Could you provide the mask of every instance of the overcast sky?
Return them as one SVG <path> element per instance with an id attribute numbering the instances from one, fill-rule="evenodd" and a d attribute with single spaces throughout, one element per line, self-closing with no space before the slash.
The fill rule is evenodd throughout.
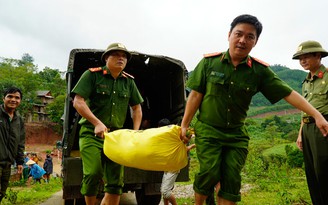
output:
<path id="1" fill-rule="evenodd" d="M 327 51 L 328 49 L 328 29 L 327 22 L 328 0 L 322 0 L 231 0 L 227 1 L 213 0 L 114 0 L 92 0 L 0 0 L 0 57 L 20 59 L 25 52 L 29 54 L 34 58 L 34 62 L 41 71 L 45 66 L 63 71 L 67 70 L 68 57 L 71 50 L 75 48 L 88 48 L 105 49 L 110 43 L 120 42 L 126 45 L 129 50 L 150 54 L 164 55 L 178 59 L 184 62 L 188 70 L 193 70 L 204 53 L 210 53 L 220 51 L 226 51 L 228 47 L 228 33 L 231 21 L 240 14 L 251 14 L 257 16 L 263 25 L 263 31 L 256 46 L 250 54 L 270 64 L 281 64 L 293 69 L 302 69 L 297 61 L 290 59 L 300 43 L 307 40 L 318 40 Z M 322 61 L 328 67 L 328 57 Z"/>

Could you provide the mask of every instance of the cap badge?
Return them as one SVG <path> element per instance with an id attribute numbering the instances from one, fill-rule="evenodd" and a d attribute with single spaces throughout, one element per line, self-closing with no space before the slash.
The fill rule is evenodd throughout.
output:
<path id="1" fill-rule="evenodd" d="M 298 51 L 302 51 L 303 47 L 302 45 L 298 47 Z"/>
<path id="2" fill-rule="evenodd" d="M 121 48 L 125 48 L 126 47 L 122 44 L 120 43 L 119 42 L 117 46 Z"/>

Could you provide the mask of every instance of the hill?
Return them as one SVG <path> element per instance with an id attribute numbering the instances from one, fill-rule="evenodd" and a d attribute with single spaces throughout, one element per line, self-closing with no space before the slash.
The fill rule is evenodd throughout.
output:
<path id="1" fill-rule="evenodd" d="M 302 88 L 302 83 L 305 78 L 307 74 L 307 72 L 300 70 L 295 70 L 279 65 L 275 65 L 271 66 L 272 69 L 279 77 L 281 79 L 284 81 L 296 91 L 300 93 Z M 252 107 L 268 106 L 272 106 L 270 102 L 260 93 L 257 93 L 253 98 L 251 104 Z M 279 105 L 288 104 L 284 101 L 281 101 L 276 104 Z"/>

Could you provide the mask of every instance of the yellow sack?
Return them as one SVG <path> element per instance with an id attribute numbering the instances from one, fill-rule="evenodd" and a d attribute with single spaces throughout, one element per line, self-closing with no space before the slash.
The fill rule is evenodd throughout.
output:
<path id="1" fill-rule="evenodd" d="M 137 130 L 123 129 L 114 131 L 109 133 L 105 133 L 104 148 L 104 152 L 107 157 L 117 163 L 126 166 L 145 170 L 158 171 L 168 171 L 179 170 L 185 167 L 188 163 L 187 150 L 186 146 L 180 139 L 180 127 L 176 125 L 170 125 L 157 128 L 153 128 L 144 130 Z"/>

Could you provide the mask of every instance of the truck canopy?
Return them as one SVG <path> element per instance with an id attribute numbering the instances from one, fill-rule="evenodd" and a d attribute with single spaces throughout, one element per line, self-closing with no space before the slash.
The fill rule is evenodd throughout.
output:
<path id="1" fill-rule="evenodd" d="M 132 51 L 132 58 L 128 63 L 124 71 L 133 76 L 136 84 L 140 92 L 144 99 L 142 106 L 143 114 L 143 121 L 146 120 L 150 123 L 148 127 L 157 127 L 158 121 L 164 118 L 168 119 L 174 124 L 180 124 L 185 108 L 186 96 L 185 83 L 188 73 L 186 68 L 182 61 L 165 56 L 155 55 L 150 55 L 138 52 Z M 74 95 L 71 91 L 81 76 L 87 69 L 102 66 L 106 64 L 100 60 L 104 50 L 96 49 L 73 49 L 70 53 L 66 77 L 67 83 L 67 88 L 64 112 L 64 131 L 62 143 L 63 155 L 63 199 L 70 199 L 81 198 L 80 190 L 80 186 L 82 178 L 82 165 L 79 153 L 79 148 L 78 144 L 80 127 L 78 123 L 80 117 L 74 107 L 72 102 Z M 124 181 L 126 187 L 126 191 L 138 189 L 144 190 L 144 184 L 148 184 L 161 183 L 162 176 L 163 172 L 147 171 L 126 167 Z M 181 170 L 177 181 L 189 181 L 189 176 L 188 171 L 188 166 Z M 128 113 L 124 128 L 132 129 L 132 120 L 128 111 Z M 144 197 L 146 193 L 142 192 L 138 197 Z M 144 201 L 151 200 L 146 198 Z"/>

